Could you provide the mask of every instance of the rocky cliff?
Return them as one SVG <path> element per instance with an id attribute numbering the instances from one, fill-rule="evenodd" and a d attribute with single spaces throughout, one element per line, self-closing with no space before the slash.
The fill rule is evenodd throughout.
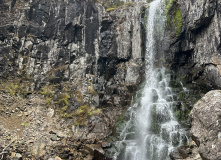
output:
<path id="1" fill-rule="evenodd" d="M 168 22 L 168 34 L 170 46 L 168 50 L 168 58 L 172 62 L 172 67 L 180 78 L 200 88 L 201 90 L 208 91 L 212 89 L 219 88 L 221 87 L 221 74 L 220 59 L 221 61 L 220 52 L 220 20 L 221 16 L 220 7 L 220 2 L 217 0 L 203 0 L 189 1 L 180 0 L 176 1 L 173 1 L 173 5 L 168 6 L 168 14 L 171 18 Z"/>
<path id="2" fill-rule="evenodd" d="M 221 15 L 220 8 L 220 0 L 202 0 L 190 1 L 178 0 L 172 2 L 172 4 L 167 6 L 167 14 L 168 18 L 167 29 L 167 36 L 166 43 L 169 43 L 168 54 L 167 59 L 171 67 L 175 71 L 177 78 L 186 82 L 186 84 L 190 84 L 193 89 L 202 95 L 208 91 L 215 89 L 220 89 L 221 85 L 221 72 L 220 64 L 221 60 L 220 53 L 220 35 L 221 31 L 220 24 Z M 219 110 L 220 96 L 219 91 L 213 91 L 208 93 L 199 101 L 195 104 L 193 109 L 191 112 L 191 119 L 192 123 L 191 130 L 191 137 L 195 142 L 192 141 L 188 146 L 179 147 L 175 152 L 171 153 L 171 159 L 183 159 L 190 160 L 195 159 L 199 160 L 203 159 L 207 160 L 220 159 L 219 134 L 217 129 L 219 125 L 218 110 Z"/>
<path id="3" fill-rule="evenodd" d="M 45 84 L 50 85 L 62 84 L 60 82 L 67 82 L 73 85 L 70 89 L 79 91 L 82 95 L 87 92 L 87 88 L 89 85 L 82 83 L 84 81 L 90 83 L 91 87 L 98 93 L 98 97 L 94 96 L 90 96 L 84 99 L 85 103 L 89 99 L 93 99 L 94 105 L 97 106 L 101 103 L 105 105 L 112 103 L 116 105 L 124 102 L 128 95 L 128 88 L 132 88 L 141 81 L 142 73 L 142 65 L 144 57 L 142 51 L 144 48 L 144 30 L 142 30 L 141 20 L 142 18 L 140 13 L 143 9 L 141 6 L 129 7 L 119 10 L 110 15 L 105 10 L 100 4 L 92 1 L 52 1 L 48 2 L 44 1 L 3 1 L 1 4 L 1 24 L 0 28 L 1 62 L 1 77 L 4 78 L 11 76 L 34 80 L 29 89 L 31 91 L 41 89 Z M 126 94 L 119 98 L 118 94 Z M 114 91 L 115 98 L 112 96 Z"/>
<path id="4" fill-rule="evenodd" d="M 93 156 L 102 158 L 102 148 L 108 147 L 109 143 L 102 143 L 104 139 L 114 132 L 114 123 L 127 107 L 136 88 L 143 78 L 144 73 L 145 29 L 144 23 L 146 4 L 142 3 L 136 4 L 128 3 L 116 9 L 112 7 L 108 13 L 101 4 L 94 0 L 61 0 L 55 1 L 35 0 L 31 1 L 23 0 L 0 0 L 0 74 L 1 78 L 0 91 L 1 102 L 0 106 L 1 114 L 0 122 L 3 124 L 0 129 L 2 133 L 0 144 L 3 151 L 0 155 L 5 155 L 5 158 L 37 158 L 47 159 L 51 157 L 59 156 L 63 159 L 92 158 Z M 176 78 L 190 84 L 195 89 L 205 91 L 221 88 L 220 24 L 221 8 L 219 0 L 166 0 L 167 29 L 165 39 L 166 60 L 167 64 L 174 72 Z"/>
<path id="5" fill-rule="evenodd" d="M 144 72 L 143 68 L 145 44 L 145 31 L 142 23 L 145 9 L 142 5 L 126 5 L 109 13 L 107 13 L 103 6 L 95 1 L 91 0 L 79 1 L 80 0 L 56 1 L 34 0 L 35 1 L 17 0 L 4 0 L 0 2 L 0 62 L 1 90 L 2 100 L 6 101 L 1 105 L 2 127 L 3 135 L 1 135 L 2 140 L 1 144 L 2 148 L 7 147 L 7 152 L 12 152 L 12 157 L 35 158 L 47 159 L 51 157 L 59 156 L 63 159 L 75 159 L 94 155 L 94 146 L 89 146 L 89 144 L 98 144 L 97 149 L 103 140 L 114 131 L 114 123 L 130 102 L 131 97 L 137 86 L 142 80 Z M 25 98 L 14 102 L 14 107 L 7 107 L 14 101 L 12 100 L 20 97 Z M 10 140 L 18 144 L 9 148 L 3 144 L 10 144 Z M 4 119 L 7 119 L 12 125 L 8 125 Z M 13 125 L 13 121 L 18 121 L 17 125 Z M 19 138 L 13 139 L 19 132 Z"/>

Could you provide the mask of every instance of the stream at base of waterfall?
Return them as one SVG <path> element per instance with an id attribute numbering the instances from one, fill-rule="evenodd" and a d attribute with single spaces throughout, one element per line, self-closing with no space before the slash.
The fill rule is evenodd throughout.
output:
<path id="1" fill-rule="evenodd" d="M 146 51 L 145 55 L 146 65 L 146 76 L 144 84 L 141 90 L 137 92 L 137 96 L 134 97 L 134 102 L 128 110 L 127 113 L 127 121 L 122 128 L 122 130 L 118 141 L 114 144 L 116 151 L 114 155 L 114 159 L 119 160 L 165 160 L 169 159 L 169 154 L 172 150 L 188 141 L 185 130 L 181 126 L 174 116 L 174 111 L 177 105 L 175 98 L 176 96 L 173 92 L 172 88 L 169 86 L 170 82 L 171 74 L 164 66 L 164 55 L 161 48 L 161 42 L 163 41 L 166 17 L 164 12 L 165 6 L 164 0 L 155 0 L 149 4 L 146 13 L 147 17 L 146 22 Z"/>

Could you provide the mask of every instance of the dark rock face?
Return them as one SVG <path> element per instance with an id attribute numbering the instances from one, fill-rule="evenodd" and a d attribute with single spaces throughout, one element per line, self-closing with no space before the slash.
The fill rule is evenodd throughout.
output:
<path id="1" fill-rule="evenodd" d="M 18 1 L 4 1 L 0 4 L 2 15 L 1 13 L 0 40 L 0 69 L 2 78 L 10 76 L 27 76 L 32 78 L 34 82 L 30 90 L 35 90 L 40 88 L 46 84 L 58 84 L 64 82 L 69 82 L 72 84 L 82 83 L 83 79 L 93 78 L 93 83 L 87 84 L 93 86 L 98 93 L 98 102 L 103 106 L 107 104 L 122 105 L 128 104 L 129 98 L 133 92 L 127 88 L 135 88 L 141 81 L 143 73 L 143 64 L 144 56 L 142 53 L 143 44 L 142 37 L 145 31 L 142 28 L 141 24 L 142 18 L 140 14 L 143 8 L 140 4 L 133 8 L 131 7 L 124 8 L 128 11 L 122 10 L 116 10 L 111 15 L 107 14 L 104 8 L 99 4 L 92 1 L 44 1 L 35 1 L 29 2 L 20 0 Z M 76 85 L 76 89 L 86 96 L 87 94 L 83 87 Z M 114 98 L 120 99 L 115 103 Z"/>
<path id="2" fill-rule="evenodd" d="M 195 104 L 193 109 L 191 112 L 192 123 L 191 132 L 193 140 L 195 141 L 199 148 L 199 152 L 202 158 L 202 159 L 209 160 L 220 160 L 221 158 L 221 134 L 220 130 L 221 124 L 220 125 L 221 106 L 221 101 L 220 103 L 221 95 L 221 91 L 219 90 L 215 90 L 209 92 L 200 100 Z"/>
<path id="3" fill-rule="evenodd" d="M 221 61 L 220 52 L 220 20 L 221 16 L 220 7 L 220 2 L 217 0 L 204 0 L 188 1 L 178 0 L 175 5 L 179 7 L 181 11 L 182 15 L 182 26 L 181 33 L 177 34 L 174 29 L 176 26 L 175 22 L 172 20 L 168 28 L 167 33 L 171 45 L 168 50 L 168 60 L 172 63 L 172 67 L 178 74 L 178 76 L 190 83 L 199 85 L 202 90 L 208 91 L 214 88 L 221 88 L 221 69 L 220 65 Z"/>

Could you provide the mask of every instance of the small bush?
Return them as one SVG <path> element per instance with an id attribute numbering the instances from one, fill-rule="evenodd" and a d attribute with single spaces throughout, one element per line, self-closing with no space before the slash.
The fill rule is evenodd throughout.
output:
<path id="1" fill-rule="evenodd" d="M 10 94 L 11 96 L 18 95 L 24 98 L 27 95 L 33 92 L 29 91 L 28 91 L 30 86 L 30 82 L 25 82 L 25 83 L 20 81 L 20 79 L 18 80 L 11 80 L 4 82 L 6 81 L 1 81 L 0 86 L 0 90 L 4 91 L 5 92 Z"/>
<path id="2" fill-rule="evenodd" d="M 54 95 L 55 94 L 54 87 L 50 85 L 46 86 L 43 86 L 45 87 L 41 88 L 40 94 L 44 95 L 46 97 L 50 97 L 51 99 Z"/>
<path id="3" fill-rule="evenodd" d="M 68 106 L 69 104 L 70 95 L 67 93 L 61 93 L 60 95 L 59 93 L 58 100 L 58 101 L 54 103 L 59 104 L 59 106 L 63 106 L 61 107 L 65 106 Z"/>
<path id="4" fill-rule="evenodd" d="M 86 125 L 87 123 L 87 121 L 89 117 L 97 115 L 101 113 L 101 109 L 96 109 L 93 107 L 91 108 L 87 105 L 83 105 L 85 106 L 80 106 L 73 114 L 74 117 L 76 117 L 75 125 Z"/>
<path id="5" fill-rule="evenodd" d="M 19 91 L 19 87 L 18 84 L 13 83 L 9 83 L 8 86 L 6 86 L 7 91 L 12 95 L 14 95 Z"/>
<path id="6" fill-rule="evenodd" d="M 88 120 L 91 116 L 99 115 L 102 111 L 101 109 L 97 109 L 93 107 L 91 109 L 88 105 L 85 105 L 81 106 L 76 110 L 72 113 L 68 114 L 67 112 L 66 114 L 66 111 L 68 107 L 66 106 L 61 109 L 60 110 L 60 114 L 61 114 L 63 118 L 74 118 L 75 120 L 75 125 L 79 125 L 83 126 L 87 124 Z"/>

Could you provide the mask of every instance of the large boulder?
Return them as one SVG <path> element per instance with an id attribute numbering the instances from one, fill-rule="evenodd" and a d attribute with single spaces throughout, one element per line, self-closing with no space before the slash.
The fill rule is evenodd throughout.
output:
<path id="1" fill-rule="evenodd" d="M 194 141 L 195 141 L 199 148 L 199 152 L 203 160 L 221 160 L 221 130 L 221 91 L 219 90 L 215 90 L 209 92 L 201 99 L 195 104 L 193 109 L 190 114 L 192 121 L 191 134 Z"/>

